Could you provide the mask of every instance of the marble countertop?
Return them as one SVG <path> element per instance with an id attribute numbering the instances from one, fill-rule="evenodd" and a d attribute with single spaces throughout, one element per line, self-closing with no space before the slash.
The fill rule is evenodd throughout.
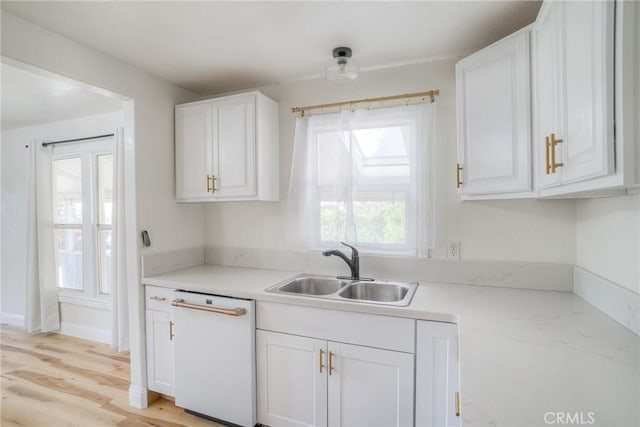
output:
<path id="1" fill-rule="evenodd" d="M 201 265 L 143 278 L 144 284 L 306 306 L 457 323 L 459 336 L 462 418 L 464 426 L 543 426 L 559 418 L 558 413 L 581 416 L 584 423 L 593 420 L 592 425 L 621 426 L 640 426 L 640 338 L 573 293 L 422 282 L 408 307 L 398 307 L 335 301 L 265 292 L 266 288 L 297 274 L 292 272 L 209 265 Z"/>

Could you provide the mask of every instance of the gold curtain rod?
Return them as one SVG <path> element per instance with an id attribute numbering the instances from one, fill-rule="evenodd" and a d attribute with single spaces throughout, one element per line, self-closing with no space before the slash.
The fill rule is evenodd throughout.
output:
<path id="1" fill-rule="evenodd" d="M 377 98 L 364 99 L 340 102 L 301 107 L 292 107 L 290 112 L 295 113 L 301 112 L 303 116 L 306 110 L 312 110 L 345 106 L 352 106 L 357 104 L 381 102 L 400 99 L 423 97 L 430 97 L 430 102 L 435 102 L 435 96 L 439 96 L 440 92 L 439 90 L 430 90 L 428 91 L 401 95 L 377 97 Z"/>

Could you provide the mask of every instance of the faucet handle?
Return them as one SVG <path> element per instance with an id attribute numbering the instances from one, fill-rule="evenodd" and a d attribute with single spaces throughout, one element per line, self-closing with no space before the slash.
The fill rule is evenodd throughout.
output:
<path id="1" fill-rule="evenodd" d="M 345 246 L 349 247 L 352 251 L 352 259 L 355 258 L 359 257 L 359 253 L 357 249 L 353 246 L 341 241 L 340 243 Z"/>

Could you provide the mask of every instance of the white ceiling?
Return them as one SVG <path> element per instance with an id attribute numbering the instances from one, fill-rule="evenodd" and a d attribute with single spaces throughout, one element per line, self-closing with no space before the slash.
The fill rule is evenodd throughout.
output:
<path id="1" fill-rule="evenodd" d="M 1 121 L 0 126 L 3 131 L 18 128 L 94 115 L 116 111 L 122 109 L 122 102 L 90 90 L 78 84 L 65 80 L 50 78 L 3 63 L 1 67 Z"/>
<path id="2" fill-rule="evenodd" d="M 199 94 L 210 94 L 249 88 L 322 74 L 333 48 L 342 45 L 352 48 L 363 69 L 418 61 L 427 58 L 451 57 L 477 50 L 532 22 L 540 6 L 540 1 L 379 1 L 375 2 L 325 1 L 252 2 L 232 1 L 72 2 L 20 2 L 2 1 L 2 8 L 41 26 L 111 55 Z"/>

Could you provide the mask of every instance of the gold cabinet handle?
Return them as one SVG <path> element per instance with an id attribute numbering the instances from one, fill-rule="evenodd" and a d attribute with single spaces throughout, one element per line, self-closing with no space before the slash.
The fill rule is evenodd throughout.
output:
<path id="1" fill-rule="evenodd" d="M 459 392 L 456 392 L 455 395 L 455 415 L 458 417 L 460 417 L 460 399 Z"/>
<path id="2" fill-rule="evenodd" d="M 246 308 L 227 308 L 208 306 L 203 306 L 189 303 L 185 303 L 183 299 L 176 299 L 172 301 L 171 305 L 175 307 L 180 307 L 184 308 L 210 312 L 215 313 L 232 316 L 242 316 L 246 314 Z"/>
<path id="3" fill-rule="evenodd" d="M 173 340 L 174 336 L 173 330 L 174 324 L 173 320 L 172 322 L 171 320 L 169 323 L 169 334 L 170 340 Z"/>
<path id="4" fill-rule="evenodd" d="M 207 193 L 212 192 L 211 181 L 211 176 L 207 174 L 206 177 L 206 187 Z"/>
<path id="5" fill-rule="evenodd" d="M 218 190 L 216 187 L 216 181 L 218 178 L 214 175 L 211 176 L 212 180 L 212 185 L 211 192 L 214 193 Z"/>
<path id="6" fill-rule="evenodd" d="M 165 297 L 157 296 L 151 296 L 150 298 L 151 300 L 160 301 L 165 301 L 166 299 Z"/>
<path id="7" fill-rule="evenodd" d="M 323 360 L 324 350 L 322 349 L 320 349 L 319 358 L 319 365 L 320 373 L 323 373 L 323 368 L 326 366 L 323 364 Z"/>
<path id="8" fill-rule="evenodd" d="M 556 145 L 561 143 L 564 141 L 561 139 L 555 139 L 555 134 L 551 132 L 550 139 L 550 149 L 551 161 L 550 159 L 551 167 L 551 173 L 555 173 L 556 172 L 556 168 L 564 166 L 563 163 L 556 163 Z"/>
<path id="9" fill-rule="evenodd" d="M 333 360 L 334 353 L 331 351 L 329 351 L 329 375 L 332 375 L 333 371 L 334 371 Z"/>
<path id="10" fill-rule="evenodd" d="M 460 189 L 459 188 L 461 187 L 463 183 L 461 179 L 461 172 L 463 168 L 461 167 L 460 163 L 457 163 L 456 166 L 456 188 Z"/>
<path id="11" fill-rule="evenodd" d="M 547 136 L 545 138 L 545 157 L 546 165 L 545 172 L 546 170 L 546 175 L 549 175 L 551 172 L 550 151 L 551 147 L 550 138 L 551 137 Z"/>

